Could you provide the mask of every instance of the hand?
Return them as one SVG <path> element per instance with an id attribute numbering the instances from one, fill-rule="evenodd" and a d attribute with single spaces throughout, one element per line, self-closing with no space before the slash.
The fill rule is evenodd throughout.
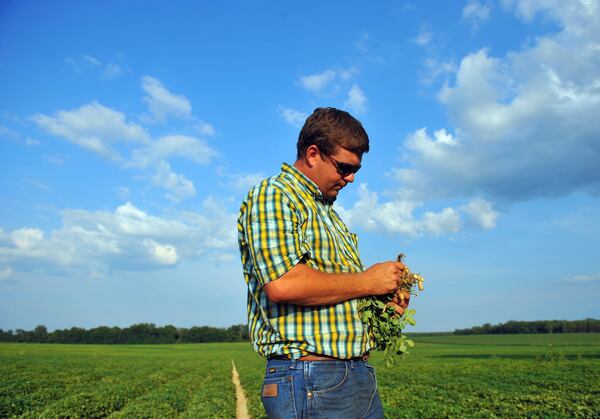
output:
<path id="1" fill-rule="evenodd" d="M 404 312 L 408 306 L 410 301 L 410 294 L 408 291 L 398 290 L 393 297 L 391 302 L 389 304 L 396 312 L 400 317 Z"/>
<path id="2" fill-rule="evenodd" d="M 403 272 L 405 268 L 404 264 L 400 262 L 382 262 L 374 265 L 367 269 L 364 273 L 369 283 L 370 291 L 370 295 L 380 295 L 392 293 L 397 291 L 401 281 Z"/>

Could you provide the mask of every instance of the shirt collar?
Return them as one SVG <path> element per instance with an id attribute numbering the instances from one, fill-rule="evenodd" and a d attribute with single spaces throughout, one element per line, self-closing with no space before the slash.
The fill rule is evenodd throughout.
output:
<path id="1" fill-rule="evenodd" d="M 291 178 L 316 199 L 326 201 L 324 198 L 322 193 L 316 184 L 304 174 L 294 166 L 290 165 L 286 163 L 282 163 L 281 169 L 283 173 L 287 174 L 287 177 Z"/>

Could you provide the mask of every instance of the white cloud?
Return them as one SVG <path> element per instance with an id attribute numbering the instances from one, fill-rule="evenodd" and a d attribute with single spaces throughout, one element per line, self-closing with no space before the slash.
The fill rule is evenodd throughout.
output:
<path id="1" fill-rule="evenodd" d="M 302 76 L 300 79 L 300 83 L 301 87 L 314 93 L 319 93 L 325 89 L 336 77 L 336 72 L 332 70 L 326 70 L 321 73 L 307 76 Z"/>
<path id="2" fill-rule="evenodd" d="M 44 129 L 49 132 L 81 147 L 105 157 L 118 161 L 122 160 L 122 156 L 116 150 L 111 147 L 111 143 L 124 142 L 145 142 L 148 138 L 146 131 L 140 126 L 134 123 L 127 122 L 124 114 L 106 107 L 96 102 L 92 102 L 77 109 L 69 111 L 58 111 L 53 117 L 40 114 L 35 115 L 30 118 Z"/>
<path id="3" fill-rule="evenodd" d="M 15 245 L 20 249 L 28 249 L 33 248 L 35 244 L 43 240 L 44 234 L 42 230 L 31 228 L 23 228 L 15 230 L 11 233 L 11 238 Z"/>
<path id="4" fill-rule="evenodd" d="M 577 191 L 600 191 L 600 107 L 600 61 L 598 57 L 600 33 L 600 3 L 582 1 L 576 2 L 544 2 L 543 6 L 534 2 L 507 2 L 509 8 L 514 6 L 519 15 L 527 18 L 542 13 L 556 19 L 562 28 L 558 31 L 537 38 L 535 42 L 498 58 L 485 49 L 467 55 L 461 61 L 454 80 L 447 83 L 439 92 L 439 98 L 450 116 L 455 129 L 445 133 L 452 141 L 441 141 L 435 133 L 430 137 L 424 129 L 417 130 L 407 136 L 404 144 L 403 167 L 393 171 L 393 175 L 400 183 L 401 189 L 421 201 L 443 198 L 481 198 L 496 206 L 538 197 L 562 196 Z M 481 225 L 491 225 L 492 221 L 483 217 Z"/>
<path id="5" fill-rule="evenodd" d="M 478 28 L 479 24 L 489 19 L 491 10 L 488 4 L 483 4 L 476 0 L 470 0 L 464 7 L 462 12 L 462 16 L 464 20 L 470 21 L 474 28 Z"/>
<path id="6" fill-rule="evenodd" d="M 363 92 L 357 84 L 353 84 L 348 92 L 346 101 L 345 101 L 344 105 L 349 108 L 356 113 L 364 113 L 367 109 L 366 105 L 367 99 Z"/>
<path id="7" fill-rule="evenodd" d="M 24 141 L 25 145 L 30 146 L 36 146 L 40 144 L 40 141 L 38 140 L 27 137 Z"/>
<path id="8" fill-rule="evenodd" d="M 306 113 L 290 108 L 285 107 L 281 106 L 279 108 L 280 116 L 289 124 L 295 127 L 302 127 L 305 121 L 308 116 Z"/>
<path id="9" fill-rule="evenodd" d="M 242 174 L 235 177 L 234 184 L 235 189 L 245 191 L 243 190 L 248 190 L 259 183 L 261 180 L 265 179 L 265 175 L 262 173 L 254 173 L 250 174 Z"/>
<path id="10" fill-rule="evenodd" d="M 33 179 L 24 179 L 24 182 L 29 185 L 37 189 L 41 190 L 45 192 L 49 192 L 51 188 L 47 185 L 43 183 Z"/>
<path id="11" fill-rule="evenodd" d="M 8 139 L 20 144 L 27 146 L 35 146 L 40 145 L 40 141 L 32 138 L 28 137 L 23 138 L 20 133 L 4 126 L 0 125 L 0 136 Z"/>
<path id="12" fill-rule="evenodd" d="M 457 67 L 454 62 L 447 60 L 445 61 L 432 56 L 428 57 L 424 60 L 424 73 L 419 77 L 419 82 L 425 85 L 431 85 L 439 79 L 441 78 L 445 78 L 456 73 Z"/>
<path id="13" fill-rule="evenodd" d="M 219 167 L 217 172 L 219 176 L 228 180 L 221 185 L 237 192 L 241 192 L 245 193 L 251 188 L 267 177 L 262 173 L 231 173 L 224 167 Z"/>
<path id="14" fill-rule="evenodd" d="M 82 61 L 92 66 L 100 66 L 101 64 L 101 62 L 97 59 L 96 58 L 89 55 L 82 55 L 81 58 Z"/>
<path id="15" fill-rule="evenodd" d="M 166 190 L 167 192 L 167 198 L 175 202 L 177 202 L 195 195 L 196 191 L 193 182 L 187 179 L 184 175 L 176 173 L 172 170 L 168 162 L 162 161 L 156 164 L 154 175 L 152 177 L 153 184 Z"/>
<path id="16" fill-rule="evenodd" d="M 597 275 L 578 275 L 568 279 L 562 282 L 573 283 L 583 283 L 600 282 L 600 274 L 595 274 Z"/>
<path id="17" fill-rule="evenodd" d="M 117 197 L 121 200 L 125 201 L 128 200 L 131 195 L 131 192 L 129 188 L 122 186 L 117 188 Z"/>
<path id="18" fill-rule="evenodd" d="M 156 162 L 176 157 L 179 158 L 184 158 L 203 165 L 209 164 L 212 158 L 218 155 L 216 151 L 210 147 L 202 140 L 190 136 L 178 135 L 167 135 L 159 138 L 151 142 L 146 146 L 138 149 L 134 149 L 132 153 L 132 161 L 130 165 L 136 167 L 146 167 Z"/>
<path id="19" fill-rule="evenodd" d="M 499 213 L 494 210 L 489 202 L 480 198 L 477 198 L 472 200 L 466 205 L 460 208 L 469 215 L 472 221 L 479 227 L 483 229 L 493 229 L 496 225 Z"/>
<path id="20" fill-rule="evenodd" d="M 0 272 L 0 277 L 6 277 L 20 271 L 39 271 L 50 272 L 73 270 L 96 275 L 112 271 L 142 271 L 174 266 L 184 260 L 196 259 L 208 253 L 220 254 L 236 249 L 235 214 L 229 213 L 222 203 L 207 197 L 200 212 L 187 212 L 175 214 L 171 219 L 151 215 L 129 203 L 120 206 L 113 212 L 101 211 L 69 210 L 63 211 L 63 226 L 47 235 L 37 228 L 23 228 L 6 233 L 0 230 L 0 266 L 6 266 Z"/>
<path id="21" fill-rule="evenodd" d="M 179 258 L 175 247 L 168 244 L 164 245 L 150 239 L 147 239 L 142 242 L 148 249 L 152 259 L 160 265 L 174 265 L 178 262 Z"/>
<path id="22" fill-rule="evenodd" d="M 337 80 L 340 80 L 344 84 L 350 80 L 358 74 L 358 69 L 355 67 L 349 67 L 335 70 L 329 69 L 317 74 L 300 77 L 299 84 L 304 89 L 320 95 L 327 92 L 331 93 L 339 90 L 340 86 L 336 83 L 333 83 Z"/>
<path id="23" fill-rule="evenodd" d="M 346 69 L 341 69 L 337 71 L 337 75 L 341 80 L 346 81 L 350 80 L 354 77 L 359 73 L 359 70 L 355 67 L 351 67 Z"/>
<path id="24" fill-rule="evenodd" d="M 422 206 L 421 202 L 398 198 L 380 204 L 377 193 L 369 190 L 367 184 L 360 184 L 359 189 L 359 199 L 351 209 L 336 206 L 336 209 L 344 220 L 351 226 L 356 226 L 369 231 L 383 232 L 389 234 L 399 234 L 413 237 L 427 235 L 438 235 L 457 232 L 461 230 L 462 226 L 460 214 L 454 209 L 447 207 L 438 212 L 427 211 L 419 218 L 415 216 L 415 210 Z"/>
<path id="25" fill-rule="evenodd" d="M 216 131 L 214 127 L 210 124 L 206 122 L 202 121 L 198 121 L 194 126 L 195 128 L 200 134 L 208 136 L 212 136 L 214 135 Z"/>
<path id="26" fill-rule="evenodd" d="M 115 77 L 116 77 L 122 73 L 122 69 L 117 64 L 109 63 L 107 63 L 103 71 L 102 77 L 107 79 L 111 79 Z"/>
<path id="27" fill-rule="evenodd" d="M 426 46 L 430 44 L 434 37 L 433 33 L 430 31 L 424 28 L 422 28 L 417 36 L 414 40 L 415 43 L 421 46 Z"/>
<path id="28" fill-rule="evenodd" d="M 144 101 L 148 104 L 149 111 L 157 121 L 164 122 L 168 116 L 187 117 L 191 117 L 191 105 L 188 99 L 183 95 L 172 94 L 159 80 L 145 75 L 142 79 L 142 88 L 148 95 L 144 97 Z"/>
<path id="29" fill-rule="evenodd" d="M 66 160 L 64 156 L 56 155 L 45 155 L 44 157 L 46 161 L 47 161 L 52 164 L 56 165 L 60 165 L 64 164 Z"/>
<path id="30" fill-rule="evenodd" d="M 0 136 L 8 138 L 14 140 L 18 140 L 20 136 L 17 132 L 4 126 L 0 125 Z"/>
<path id="31" fill-rule="evenodd" d="M 82 73 L 88 71 L 99 71 L 100 77 L 106 79 L 111 79 L 116 77 L 123 72 L 119 65 L 112 63 L 104 63 L 95 57 L 88 54 L 83 54 L 76 58 L 68 57 L 65 59 L 65 63 L 77 73 Z"/>

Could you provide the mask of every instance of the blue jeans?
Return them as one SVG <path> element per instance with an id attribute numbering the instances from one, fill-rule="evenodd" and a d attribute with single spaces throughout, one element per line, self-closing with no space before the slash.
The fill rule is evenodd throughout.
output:
<path id="1" fill-rule="evenodd" d="M 309 419 L 314 418 L 341 419 L 364 418 L 384 418 L 382 406 L 377 389 L 377 383 L 374 368 L 363 360 L 348 360 L 306 361 L 278 359 L 269 359 L 267 362 L 265 376 L 261 392 L 262 403 L 269 418 L 284 418 Z"/>

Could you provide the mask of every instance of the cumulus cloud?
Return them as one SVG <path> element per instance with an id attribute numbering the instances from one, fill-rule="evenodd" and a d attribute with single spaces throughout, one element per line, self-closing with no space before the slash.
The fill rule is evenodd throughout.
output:
<path id="1" fill-rule="evenodd" d="M 19 271 L 29 271 L 33 270 L 49 272 L 72 270 L 93 274 L 112 271 L 143 270 L 172 267 L 184 260 L 197 258 L 212 252 L 220 254 L 236 248 L 235 215 L 227 211 L 224 204 L 212 198 L 206 198 L 200 212 L 182 212 L 169 219 L 149 214 L 130 203 L 119 206 L 112 212 L 105 211 L 67 210 L 63 212 L 63 226 L 47 234 L 40 229 L 27 227 L 7 232 L 0 230 L 0 267 L 0 278 L 5 278 Z"/>
<path id="2" fill-rule="evenodd" d="M 321 73 L 307 76 L 302 76 L 299 82 L 301 87 L 314 93 L 319 93 L 325 89 L 336 77 L 336 72 L 332 70 L 326 70 Z"/>
<path id="3" fill-rule="evenodd" d="M 333 84 L 337 80 L 346 82 L 353 78 L 358 73 L 358 69 L 354 67 L 349 68 L 335 70 L 329 69 L 317 74 L 300 77 L 299 84 L 304 89 L 316 94 L 322 94 L 330 90 L 335 90 L 339 89 L 339 86 Z"/>
<path id="4" fill-rule="evenodd" d="M 424 69 L 420 75 L 419 82 L 425 85 L 431 85 L 438 80 L 447 78 L 447 77 L 456 73 L 457 67 L 455 63 L 450 60 L 443 60 L 433 56 L 429 56 L 424 61 Z"/>
<path id="5" fill-rule="evenodd" d="M 89 70 L 100 71 L 100 76 L 106 79 L 110 79 L 122 74 L 122 70 L 120 66 L 114 63 L 104 63 L 95 57 L 88 54 L 83 54 L 77 57 L 67 57 L 64 62 L 77 73 L 82 73 Z"/>
<path id="6" fill-rule="evenodd" d="M 460 215 L 456 210 L 448 207 L 438 212 L 427 211 L 419 217 L 415 215 L 415 210 L 423 205 L 422 203 L 398 198 L 385 202 L 380 202 L 378 194 L 368 189 L 367 184 L 360 184 L 359 189 L 359 198 L 352 208 L 348 209 L 341 207 L 336 208 L 342 217 L 350 226 L 359 227 L 367 231 L 371 231 L 409 236 L 435 235 L 458 232 L 462 227 Z"/>
<path id="7" fill-rule="evenodd" d="M 279 111 L 280 116 L 289 124 L 295 127 L 301 127 L 305 121 L 308 116 L 306 113 L 290 108 L 280 106 Z"/>
<path id="8" fill-rule="evenodd" d="M 217 172 L 220 177 L 226 180 L 220 185 L 228 188 L 238 192 L 246 193 L 249 189 L 256 185 L 262 180 L 266 178 L 266 175 L 263 173 L 232 173 L 224 167 L 219 167 Z"/>
<path id="9" fill-rule="evenodd" d="M 96 102 L 92 102 L 77 109 L 68 111 L 63 110 L 59 111 L 53 116 L 47 116 L 39 113 L 30 118 L 45 130 L 74 144 L 107 158 L 118 161 L 123 159 L 117 150 L 113 148 L 111 144 L 122 142 L 136 143 L 148 141 L 148 135 L 142 127 L 132 122 L 127 122 L 124 114 L 106 107 Z"/>
<path id="10" fill-rule="evenodd" d="M 190 136 L 178 135 L 168 135 L 156 139 L 150 142 L 144 147 L 138 149 L 134 149 L 132 153 L 132 160 L 131 165 L 137 167 L 146 167 L 154 163 L 176 157 L 187 159 L 199 164 L 205 165 L 210 163 L 211 159 L 219 154 L 204 141 Z"/>
<path id="11" fill-rule="evenodd" d="M 461 199 L 481 198 L 492 204 L 503 206 L 537 197 L 562 196 L 579 190 L 598 193 L 600 189 L 600 116 L 600 61 L 598 57 L 600 33 L 600 3 L 583 1 L 574 2 L 505 2 L 505 7 L 513 8 L 521 18 L 530 19 L 540 13 L 557 20 L 562 29 L 547 35 L 538 37 L 534 43 L 502 56 L 493 56 L 486 48 L 469 54 L 462 59 L 453 80 L 448 82 L 439 92 L 439 99 L 446 108 L 456 129 L 438 130 L 431 134 L 423 127 L 406 136 L 403 146 L 403 165 L 392 173 L 405 193 L 418 200 L 446 198 Z M 472 215 L 489 213 L 482 204 L 467 205 L 462 210 Z M 481 217 L 475 216 L 483 227 L 493 224 L 490 214 Z"/>
<path id="12" fill-rule="evenodd" d="M 472 26 L 476 29 L 481 23 L 489 19 L 491 10 L 489 5 L 483 4 L 476 0 L 470 0 L 463 9 L 462 14 L 463 19 L 470 22 Z"/>
<path id="13" fill-rule="evenodd" d="M 175 202 L 179 202 L 184 199 L 188 198 L 195 195 L 196 191 L 193 183 L 182 174 L 175 173 L 171 168 L 170 164 L 164 160 L 156 164 L 154 174 L 152 177 L 153 184 L 166 190 L 167 192 L 167 198 Z"/>
<path id="14" fill-rule="evenodd" d="M 147 94 L 144 99 L 148 106 L 149 111 L 157 121 L 164 122 L 168 116 L 183 117 L 191 117 L 191 103 L 185 96 L 172 93 L 158 80 L 145 75 L 142 79 L 142 88 Z"/>
<path id="15" fill-rule="evenodd" d="M 466 205 L 462 206 L 461 209 L 470 216 L 471 221 L 477 226 L 483 229 L 492 229 L 495 227 L 499 214 L 498 212 L 493 209 L 491 204 L 483 199 L 477 198 L 472 200 Z"/>
<path id="16" fill-rule="evenodd" d="M 367 99 L 363 91 L 357 84 L 353 84 L 347 94 L 347 98 L 344 105 L 349 108 L 356 113 L 364 113 L 367 109 L 366 105 Z"/>

